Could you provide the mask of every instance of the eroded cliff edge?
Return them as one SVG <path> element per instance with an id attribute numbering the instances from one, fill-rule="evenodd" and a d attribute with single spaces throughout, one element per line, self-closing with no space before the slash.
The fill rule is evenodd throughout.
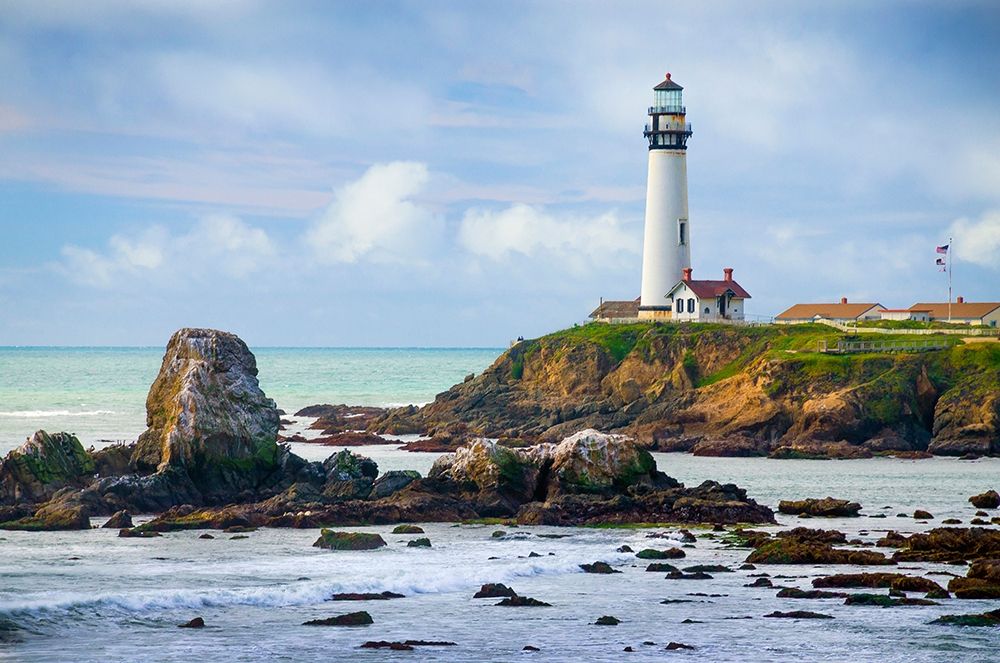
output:
<path id="1" fill-rule="evenodd" d="M 594 323 L 515 344 L 481 374 L 452 387 L 425 407 L 393 410 L 371 427 L 382 432 L 424 432 L 446 441 L 480 435 L 528 443 L 555 440 L 584 428 L 627 433 L 652 449 L 690 451 L 703 455 L 770 455 L 778 457 L 853 457 L 877 452 L 1000 455 L 1000 342 L 964 343 L 956 337 L 942 337 L 951 347 L 937 351 L 838 355 L 818 353 L 819 340 L 833 344 L 844 335 L 823 325 L 741 327 L 707 324 L 647 324 L 609 325 Z"/>

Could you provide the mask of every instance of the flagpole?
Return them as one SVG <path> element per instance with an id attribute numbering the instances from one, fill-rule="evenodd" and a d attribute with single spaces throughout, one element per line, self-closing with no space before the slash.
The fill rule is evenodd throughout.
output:
<path id="1" fill-rule="evenodd" d="M 948 252 L 947 256 L 948 262 L 948 277 L 949 275 L 948 284 L 948 319 L 949 325 L 952 321 L 952 265 L 953 261 L 952 257 L 953 245 L 953 241 L 952 237 L 949 237 Z"/>

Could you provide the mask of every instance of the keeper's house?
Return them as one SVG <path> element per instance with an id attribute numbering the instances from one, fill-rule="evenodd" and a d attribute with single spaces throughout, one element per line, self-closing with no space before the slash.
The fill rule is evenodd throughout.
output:
<path id="1" fill-rule="evenodd" d="M 723 280 L 692 280 L 692 268 L 683 268 L 682 279 L 667 292 L 666 297 L 671 303 L 673 321 L 682 322 L 707 322 L 725 320 L 743 320 L 745 300 L 751 298 L 750 294 L 733 279 L 733 268 L 725 268 Z"/>
<path id="2" fill-rule="evenodd" d="M 957 324 L 964 324 L 977 326 L 1000 327 L 1000 302 L 966 302 L 963 297 L 959 297 L 949 306 L 948 302 L 940 303 L 917 303 L 912 306 L 910 310 L 927 310 L 931 321 L 948 322 L 950 317 L 950 322 Z"/>
<path id="3" fill-rule="evenodd" d="M 880 320 L 885 307 L 878 303 L 849 303 L 845 296 L 839 303 L 796 304 L 775 317 L 774 322 L 778 324 L 797 324 L 813 322 L 818 319 L 825 319 L 843 323 L 871 320 Z"/>

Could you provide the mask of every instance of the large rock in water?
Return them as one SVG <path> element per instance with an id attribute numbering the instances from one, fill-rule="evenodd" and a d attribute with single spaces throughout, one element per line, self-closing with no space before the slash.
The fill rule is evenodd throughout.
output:
<path id="1" fill-rule="evenodd" d="M 95 471 L 95 462 L 74 435 L 67 433 L 49 434 L 42 430 L 35 433 L 20 447 L 10 452 L 0 465 L 0 504 L 27 503 L 43 502 L 51 498 L 57 491 L 68 486 L 81 486 L 92 478 Z"/>
<path id="2" fill-rule="evenodd" d="M 657 478 L 656 463 L 649 452 L 636 446 L 627 436 L 604 434 L 590 428 L 569 436 L 550 449 L 552 462 L 550 472 L 549 497 L 563 493 L 602 493 L 614 490 L 623 490 L 638 485 L 653 486 Z"/>
<path id="3" fill-rule="evenodd" d="M 147 398 L 147 429 L 139 439 L 131 461 L 139 471 L 163 471 L 173 468 L 183 468 L 200 485 L 199 476 L 215 469 L 246 471 L 259 466 L 274 466 L 278 450 L 276 442 L 279 424 L 279 414 L 273 401 L 265 396 L 258 383 L 255 357 L 241 339 L 230 333 L 214 330 L 184 328 L 175 333 L 169 341 L 161 367 Z"/>

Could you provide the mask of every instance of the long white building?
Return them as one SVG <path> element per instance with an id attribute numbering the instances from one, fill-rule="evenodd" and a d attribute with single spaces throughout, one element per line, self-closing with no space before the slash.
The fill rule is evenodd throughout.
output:
<path id="1" fill-rule="evenodd" d="M 649 122 L 645 128 L 644 135 L 648 140 L 648 169 L 641 291 L 638 315 L 640 319 L 665 319 L 671 317 L 671 304 L 666 295 L 682 278 L 683 270 L 691 266 L 690 245 L 691 232 L 688 214 L 686 156 L 687 139 L 692 134 L 691 125 L 686 122 L 686 112 L 682 98 L 682 87 L 673 81 L 668 72 L 664 81 L 654 87 L 653 105 L 648 109 Z"/>

